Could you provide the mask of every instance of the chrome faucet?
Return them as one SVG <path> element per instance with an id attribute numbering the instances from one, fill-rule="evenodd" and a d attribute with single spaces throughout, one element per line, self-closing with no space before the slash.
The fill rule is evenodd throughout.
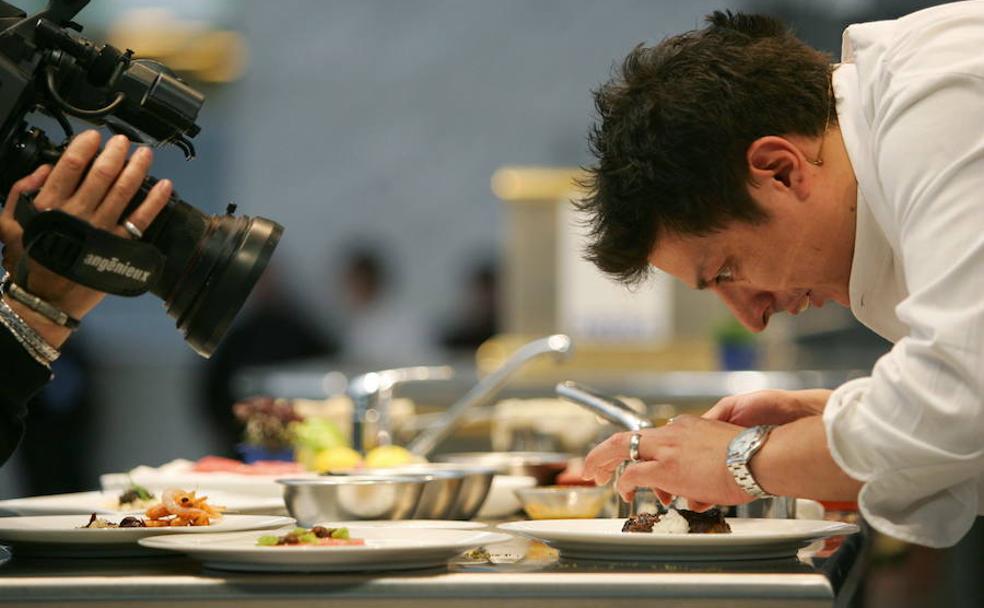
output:
<path id="1" fill-rule="evenodd" d="M 555 334 L 550 336 L 529 342 L 521 347 L 500 366 L 480 381 L 460 399 L 448 408 L 444 414 L 409 443 L 408 449 L 415 454 L 426 456 L 446 437 L 452 433 L 458 420 L 467 410 L 484 404 L 491 400 L 506 383 L 511 376 L 532 360 L 542 355 L 550 354 L 560 361 L 569 357 L 573 351 L 573 344 L 569 335 Z"/>
<path id="2" fill-rule="evenodd" d="M 352 443 L 355 450 L 364 453 L 373 447 L 392 444 L 392 433 L 389 408 L 395 387 L 400 384 L 411 382 L 450 379 L 455 372 L 448 366 L 427 367 L 419 366 L 370 372 L 356 377 L 349 382 L 347 392 L 353 403 L 352 434 Z"/>
<path id="3" fill-rule="evenodd" d="M 556 385 L 555 389 L 558 396 L 589 409 L 608 421 L 629 431 L 638 431 L 652 426 L 651 422 L 622 401 L 616 398 L 604 396 L 571 381 L 566 381 Z M 616 491 L 615 496 L 616 503 L 615 508 L 617 517 L 625 517 L 635 514 L 637 500 L 630 503 L 623 501 Z M 617 488 L 618 482 L 626 466 L 626 462 L 622 462 L 616 469 L 611 481 L 613 490 Z M 645 493 L 641 487 L 637 492 L 637 499 L 642 499 Z"/>

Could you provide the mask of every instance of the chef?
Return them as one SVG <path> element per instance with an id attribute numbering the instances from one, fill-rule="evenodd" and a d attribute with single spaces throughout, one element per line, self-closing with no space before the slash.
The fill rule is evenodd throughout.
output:
<path id="1" fill-rule="evenodd" d="M 930 8 L 896 20 L 851 25 L 845 32 L 839 65 L 795 38 L 782 23 L 766 17 L 716 12 L 705 28 L 632 50 L 618 74 L 595 93 L 599 118 L 590 138 L 598 163 L 590 169 L 589 195 L 579 204 L 592 222 L 593 238 L 587 255 L 602 269 L 628 284 L 643 280 L 656 268 L 695 288 L 715 292 L 749 330 L 763 331 L 774 313 L 796 314 L 832 302 L 849 308 L 860 321 L 894 344 L 866 376 L 829 391 L 764 391 L 725 398 L 701 417 L 681 416 L 665 427 L 611 436 L 586 457 L 584 476 L 603 484 L 621 461 L 632 460 L 617 488 L 627 498 L 639 487 L 652 487 L 664 501 L 677 494 L 697 504 L 739 504 L 770 495 L 854 501 L 874 528 L 905 541 L 936 547 L 954 545 L 984 511 L 984 53 L 984 2 L 965 2 Z"/>

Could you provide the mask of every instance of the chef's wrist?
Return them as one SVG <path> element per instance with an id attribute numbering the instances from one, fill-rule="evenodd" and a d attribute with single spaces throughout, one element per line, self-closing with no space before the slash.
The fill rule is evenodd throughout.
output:
<path id="1" fill-rule="evenodd" d="M 793 422 L 776 427 L 768 440 L 749 462 L 749 469 L 760 486 L 768 493 L 779 496 L 791 496 L 821 500 L 856 500 L 863 483 L 850 477 L 837 466 L 829 451 L 826 433 L 821 416 L 809 416 Z"/>

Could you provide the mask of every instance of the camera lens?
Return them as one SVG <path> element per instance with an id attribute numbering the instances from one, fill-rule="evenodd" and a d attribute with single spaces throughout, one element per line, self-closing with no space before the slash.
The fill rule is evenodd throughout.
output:
<path id="1" fill-rule="evenodd" d="M 204 268 L 211 267 L 212 271 L 207 275 L 194 269 L 189 271 L 188 284 L 194 278 L 201 281 L 199 285 L 186 284 L 181 290 L 175 290 L 175 298 L 167 307 L 167 313 L 176 319 L 178 329 L 183 333 L 188 344 L 200 354 L 207 357 L 212 354 L 265 269 L 283 233 L 282 226 L 264 218 L 217 216 L 212 221 L 218 225 L 203 245 L 206 253 L 197 260 L 197 266 Z M 181 298 L 181 294 L 191 294 L 192 298 Z"/>
<path id="2" fill-rule="evenodd" d="M 268 263 L 283 233 L 283 227 L 269 219 L 230 215 L 208 216 L 173 195 L 171 200 L 145 232 L 143 240 L 151 243 L 165 255 L 164 270 L 149 291 L 163 300 L 167 314 L 176 320 L 177 327 L 193 350 L 206 357 L 212 354 L 246 300 Z M 128 205 L 128 210 L 136 207 L 155 182 L 149 177 L 137 197 Z"/>

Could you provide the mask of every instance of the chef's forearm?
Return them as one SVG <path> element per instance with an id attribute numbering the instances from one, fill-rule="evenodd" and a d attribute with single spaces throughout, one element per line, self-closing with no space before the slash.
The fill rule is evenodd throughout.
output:
<path id="1" fill-rule="evenodd" d="M 812 416 L 774 428 L 764 445 L 750 461 L 750 467 L 753 475 L 762 488 L 771 494 L 834 501 L 855 501 L 863 483 L 850 477 L 840 469 L 829 453 L 822 417 Z"/>

